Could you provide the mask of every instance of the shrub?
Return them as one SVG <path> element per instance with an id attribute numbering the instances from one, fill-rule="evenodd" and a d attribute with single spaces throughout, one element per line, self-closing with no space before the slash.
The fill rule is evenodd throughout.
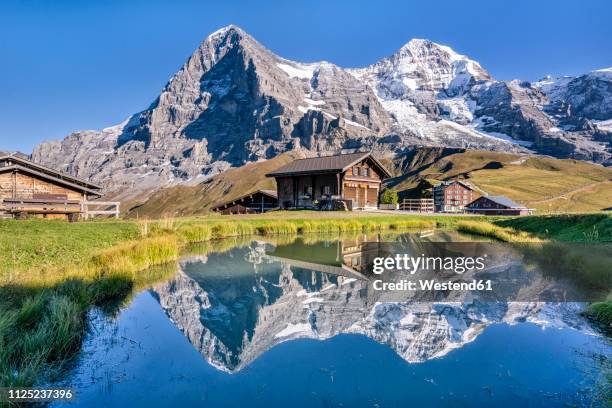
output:
<path id="1" fill-rule="evenodd" d="M 395 191 L 390 189 L 386 189 L 382 192 L 380 202 L 383 204 L 397 204 L 399 201 L 398 193 Z"/>

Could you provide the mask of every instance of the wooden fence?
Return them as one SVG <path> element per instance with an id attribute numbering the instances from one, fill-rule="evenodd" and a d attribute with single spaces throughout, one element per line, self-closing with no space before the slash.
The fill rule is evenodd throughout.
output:
<path id="1" fill-rule="evenodd" d="M 428 199 L 422 198 L 424 199 L 404 199 L 400 204 L 400 210 L 407 211 L 425 213 L 434 213 L 434 199 Z"/>
<path id="2" fill-rule="evenodd" d="M 82 201 L 81 204 L 81 214 L 84 219 L 92 218 L 98 215 L 114 216 L 115 218 L 119 218 L 120 212 L 120 202 L 89 201 Z"/>

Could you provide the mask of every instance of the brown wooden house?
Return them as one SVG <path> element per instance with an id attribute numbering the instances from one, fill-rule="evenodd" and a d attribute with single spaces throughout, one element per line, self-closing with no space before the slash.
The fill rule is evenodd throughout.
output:
<path id="1" fill-rule="evenodd" d="M 529 215 L 533 213 L 533 209 L 527 208 L 526 206 L 517 203 L 504 196 L 481 196 L 466 206 L 466 211 L 473 214 L 492 215 L 510 215 L 514 216 L 521 215 Z"/>
<path id="2" fill-rule="evenodd" d="M 217 206 L 213 207 L 212 210 L 226 215 L 231 214 L 238 214 L 261 213 L 277 208 L 278 206 L 277 192 L 272 190 L 257 190 L 240 197 Z"/>
<path id="3" fill-rule="evenodd" d="M 10 217 L 33 214 L 47 218 L 62 218 L 75 219 L 84 214 L 89 199 L 101 197 L 100 186 L 57 171 L 33 162 L 22 157 L 14 155 L 0 156 L 0 215 Z"/>
<path id="4" fill-rule="evenodd" d="M 377 209 L 382 180 L 391 176 L 381 163 L 369 152 L 355 153 L 302 159 L 296 160 L 265 176 L 276 178 L 279 207 L 284 209 L 305 208 L 336 208 L 333 203 L 344 202 L 347 209 Z"/>

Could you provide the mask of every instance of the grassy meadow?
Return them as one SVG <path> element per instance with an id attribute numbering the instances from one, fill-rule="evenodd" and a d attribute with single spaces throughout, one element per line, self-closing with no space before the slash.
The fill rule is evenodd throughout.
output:
<path id="1" fill-rule="evenodd" d="M 206 243 L 216 240 L 231 242 L 237 238 L 254 236 L 287 237 L 304 234 L 333 236 L 343 232 L 367 232 L 439 228 L 452 229 L 508 242 L 557 240 L 592 242 L 612 242 L 611 216 L 604 214 L 541 217 L 495 218 L 456 216 L 394 215 L 379 213 L 345 213 L 302 211 L 280 212 L 266 214 L 225 217 L 219 215 L 194 218 L 167 218 L 159 220 L 144 220 L 92 221 L 75 223 L 47 220 L 0 220 L 0 386 L 30 386 L 43 379 L 56 376 L 79 348 L 87 326 L 87 312 L 96 305 L 111 314 L 137 290 L 169 278 L 176 272 L 176 261 L 184 250 L 193 243 Z M 600 305 L 598 315 L 607 315 Z"/>

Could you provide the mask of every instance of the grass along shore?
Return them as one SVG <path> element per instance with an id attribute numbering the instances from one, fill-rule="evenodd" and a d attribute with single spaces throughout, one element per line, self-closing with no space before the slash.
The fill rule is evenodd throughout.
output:
<path id="1" fill-rule="evenodd" d="M 505 241 L 539 241 L 538 231 L 529 231 L 544 224 L 551 226 L 547 238 L 557 236 L 585 241 L 610 241 L 609 216 L 601 214 L 589 216 L 584 232 L 600 225 L 605 227 L 602 233 L 564 235 L 561 230 L 552 228 L 559 222 L 556 218 L 528 217 L 513 219 L 495 219 L 480 217 L 381 215 L 358 214 L 350 217 L 342 213 L 278 212 L 271 215 L 224 218 L 202 218 L 129 221 L 102 221 L 75 223 L 42 220 L 0 221 L 0 386 L 30 386 L 44 378 L 53 378 L 78 349 L 85 331 L 87 311 L 96 306 L 104 308 L 111 313 L 136 290 L 172 276 L 176 269 L 175 263 L 185 247 L 193 243 L 239 237 L 351 232 L 386 231 L 416 229 L 448 228 Z"/>

